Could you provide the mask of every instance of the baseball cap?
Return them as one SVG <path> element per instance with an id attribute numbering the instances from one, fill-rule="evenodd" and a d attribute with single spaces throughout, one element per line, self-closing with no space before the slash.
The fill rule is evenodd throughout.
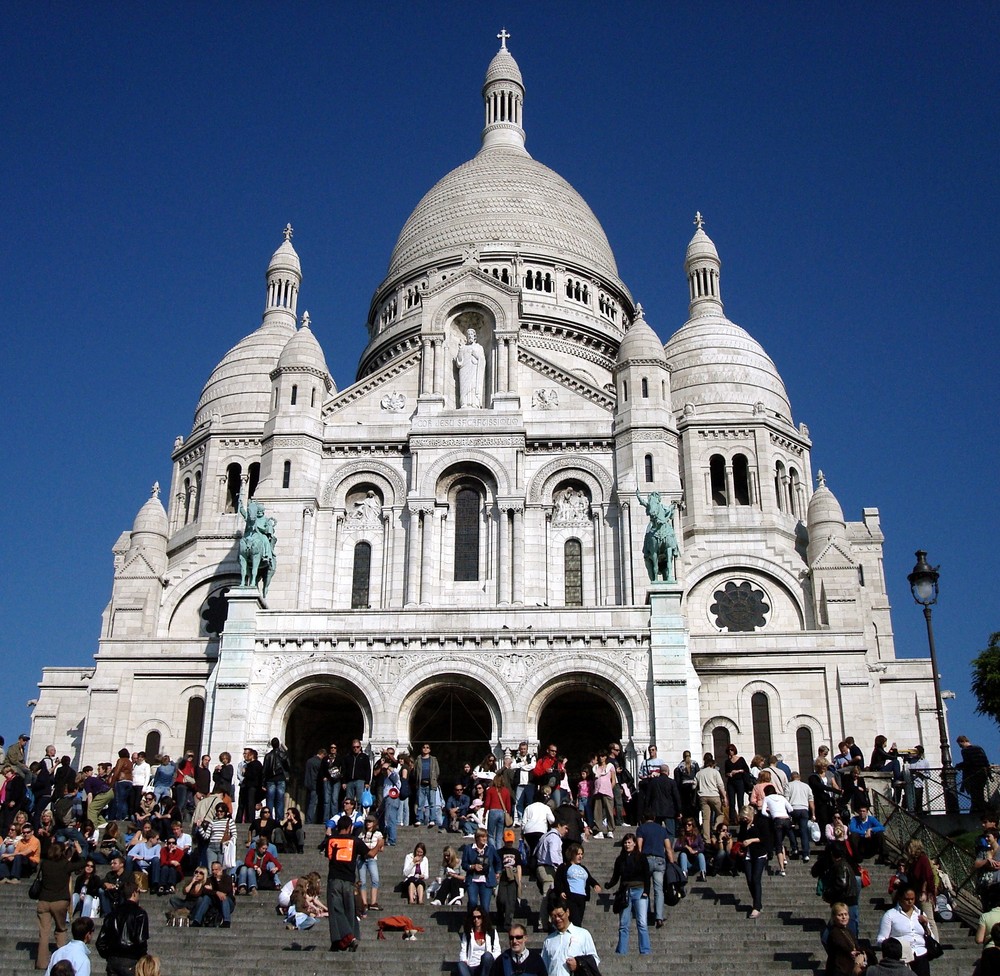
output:
<path id="1" fill-rule="evenodd" d="M 505 843 L 513 843 L 516 837 L 515 832 L 511 829 L 505 829 L 503 833 L 503 839 Z"/>

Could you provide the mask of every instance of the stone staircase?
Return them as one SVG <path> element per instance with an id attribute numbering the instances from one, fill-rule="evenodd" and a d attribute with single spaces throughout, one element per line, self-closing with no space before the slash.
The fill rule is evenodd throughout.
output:
<path id="1" fill-rule="evenodd" d="M 144 894 L 142 901 L 151 919 L 150 951 L 161 958 L 164 976 L 306 976 L 333 971 L 353 976 L 453 973 L 464 907 L 407 906 L 397 887 L 404 855 L 419 839 L 427 845 L 432 863 L 438 863 L 442 847 L 458 839 L 454 836 L 414 827 L 400 830 L 399 845 L 380 855 L 382 915 L 407 914 L 426 930 L 414 941 L 403 942 L 401 932 L 389 933 L 384 941 L 376 940 L 378 913 L 372 912 L 362 922 L 362 943 L 357 953 L 329 954 L 329 931 L 324 919 L 305 932 L 288 932 L 274 910 L 276 893 L 239 898 L 231 930 L 175 928 L 165 924 L 166 899 Z M 826 956 L 818 938 L 829 911 L 817 896 L 808 865 L 792 860 L 786 877 L 764 877 L 764 915 L 750 921 L 748 893 L 742 877 L 710 877 L 706 883 L 690 882 L 686 898 L 668 911 L 664 928 L 650 931 L 653 954 L 639 957 L 633 924 L 629 956 L 614 956 L 617 922 L 606 893 L 589 903 L 584 924 L 593 933 L 605 976 L 628 973 L 661 975 L 666 967 L 693 976 L 737 972 L 743 975 L 822 972 Z M 37 933 L 34 904 L 28 899 L 26 883 L 0 887 L 0 974 L 33 973 Z M 933 976 L 969 976 L 979 951 L 969 930 L 957 922 L 938 923 L 946 955 L 932 965 Z M 863 893 L 861 912 L 862 938 L 875 938 L 889 875 L 885 868 L 870 866 L 874 884 Z M 311 826 L 305 855 L 282 856 L 284 879 L 316 869 L 325 877 L 325 863 L 316 848 L 323 830 Z M 618 832 L 619 841 L 595 840 L 586 845 L 585 863 L 602 884 L 609 879 L 622 832 Z M 525 887 L 533 924 L 540 899 L 533 882 Z M 529 924 L 529 945 L 540 947 L 544 937 Z M 95 950 L 92 955 L 95 976 L 105 969 Z"/>

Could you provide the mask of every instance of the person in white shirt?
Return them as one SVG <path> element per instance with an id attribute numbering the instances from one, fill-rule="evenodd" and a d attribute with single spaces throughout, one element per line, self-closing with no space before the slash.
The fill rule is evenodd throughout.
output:
<path id="1" fill-rule="evenodd" d="M 537 756 L 529 751 L 529 745 L 526 740 L 522 740 L 516 753 L 513 754 L 511 767 L 515 772 L 516 779 L 515 786 L 515 826 L 519 826 L 523 817 L 525 809 L 534 799 L 535 788 L 531 781 L 531 774 L 537 761 Z"/>
<path id="2" fill-rule="evenodd" d="M 903 947 L 903 961 L 909 963 L 914 971 L 925 976 L 929 971 L 926 942 L 930 921 L 916 906 L 917 893 L 912 886 L 905 884 L 896 891 L 896 905 L 883 915 L 876 940 L 877 947 L 890 937 L 897 939 Z"/>
<path id="3" fill-rule="evenodd" d="M 95 927 L 93 919 L 89 918 L 79 917 L 72 922 L 71 928 L 72 940 L 52 953 L 46 975 L 50 976 L 53 968 L 60 961 L 67 961 L 72 965 L 75 976 L 91 976 L 90 945 Z"/>
<path id="4" fill-rule="evenodd" d="M 151 780 L 152 771 L 144 752 L 136 752 L 132 758 L 133 764 L 132 787 L 132 814 L 138 809 L 140 800 Z"/>
<path id="5" fill-rule="evenodd" d="M 563 906 L 556 906 L 550 913 L 549 917 L 554 929 L 545 940 L 542 950 L 542 957 L 548 976 L 563 976 L 567 972 L 575 972 L 581 957 L 590 956 L 595 966 L 599 966 L 600 960 L 592 937 L 589 931 L 581 927 L 574 926 L 570 923 L 568 909 Z"/>
<path id="6" fill-rule="evenodd" d="M 794 847 L 794 836 L 792 830 L 791 815 L 793 811 L 789 801 L 772 785 L 765 788 L 765 795 L 762 806 L 762 812 L 770 819 L 772 836 L 774 841 L 774 848 L 777 855 L 780 876 L 785 876 L 786 870 L 784 839 L 787 835 Z"/>
<path id="7" fill-rule="evenodd" d="M 803 863 L 808 863 L 810 859 L 811 841 L 809 821 L 815 819 L 815 808 L 812 790 L 807 783 L 802 782 L 799 772 L 793 770 L 785 795 L 792 809 L 791 819 L 798 832 L 798 844 L 794 831 L 791 836 L 793 857 L 800 853 Z"/>

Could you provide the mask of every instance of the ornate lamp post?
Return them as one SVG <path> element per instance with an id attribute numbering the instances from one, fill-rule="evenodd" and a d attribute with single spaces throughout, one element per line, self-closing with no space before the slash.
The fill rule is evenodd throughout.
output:
<path id="1" fill-rule="evenodd" d="M 915 602 L 922 606 L 926 623 L 931 661 L 941 753 L 942 779 L 945 790 L 946 809 L 950 812 L 957 812 L 957 798 L 954 788 L 954 771 L 952 766 L 950 745 L 948 737 L 932 621 L 932 606 L 937 602 L 939 573 L 938 568 L 928 565 L 926 551 L 919 550 L 915 553 L 917 561 L 913 570 L 907 577 Z"/>

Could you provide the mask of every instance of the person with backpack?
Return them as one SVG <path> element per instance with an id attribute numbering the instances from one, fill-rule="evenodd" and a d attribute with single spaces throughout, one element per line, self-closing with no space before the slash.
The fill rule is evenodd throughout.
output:
<path id="1" fill-rule="evenodd" d="M 497 852 L 500 862 L 500 870 L 498 874 L 497 900 L 496 911 L 502 929 L 507 930 L 511 927 L 519 900 L 523 869 L 525 863 L 513 829 L 508 828 L 503 831 L 503 845 Z"/>
<path id="2" fill-rule="evenodd" d="M 263 778 L 267 802 L 269 808 L 278 822 L 283 819 L 285 802 L 286 784 L 291 770 L 291 766 L 287 750 L 281 746 L 279 738 L 275 737 L 270 741 L 271 749 L 265 754 L 263 765 Z"/>
<path id="3" fill-rule="evenodd" d="M 828 844 L 828 849 L 820 856 L 811 871 L 813 877 L 818 879 L 817 891 L 828 904 L 841 902 L 848 906 L 849 913 L 848 929 L 856 940 L 860 935 L 859 900 L 860 890 L 860 870 L 851 857 L 847 845 L 838 841 Z"/>

